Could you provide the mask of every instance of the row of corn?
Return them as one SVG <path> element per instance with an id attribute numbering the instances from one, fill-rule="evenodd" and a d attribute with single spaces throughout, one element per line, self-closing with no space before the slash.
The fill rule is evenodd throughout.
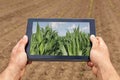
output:
<path id="1" fill-rule="evenodd" d="M 90 35 L 86 33 L 82 32 L 79 29 L 79 25 L 78 27 L 73 29 L 73 32 L 69 32 L 69 31 L 66 32 L 66 36 L 59 36 L 58 33 L 59 32 L 57 32 L 48 26 L 44 27 L 46 28 L 41 28 L 37 22 L 37 26 L 36 33 L 33 33 L 31 37 L 30 53 L 32 55 L 44 55 L 59 56 L 89 56 L 90 48 L 90 42 L 89 37 Z"/>

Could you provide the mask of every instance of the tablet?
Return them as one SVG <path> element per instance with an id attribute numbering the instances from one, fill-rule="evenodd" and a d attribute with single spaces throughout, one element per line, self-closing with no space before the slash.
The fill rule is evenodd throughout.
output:
<path id="1" fill-rule="evenodd" d="M 95 35 L 95 20 L 93 19 L 56 19 L 36 19 L 30 18 L 32 19 L 28 19 L 27 29 L 26 34 L 28 37 L 28 43 L 26 47 L 26 51 L 28 59 L 28 60 L 33 61 L 89 61 L 91 46 L 92 46 L 90 40 L 90 35 L 93 34 Z"/>

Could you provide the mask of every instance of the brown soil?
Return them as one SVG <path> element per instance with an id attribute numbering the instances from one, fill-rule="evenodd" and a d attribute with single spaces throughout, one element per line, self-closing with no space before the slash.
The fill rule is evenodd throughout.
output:
<path id="1" fill-rule="evenodd" d="M 95 18 L 96 22 L 96 27 L 97 35 L 103 37 L 110 50 L 111 60 L 115 68 L 119 74 L 120 75 L 120 25 L 120 0 L 103 0 L 105 1 L 97 0 L 48 0 L 0 0 L 0 50 L 0 72 L 2 72 L 6 67 L 9 61 L 10 55 L 10 53 L 12 49 L 19 40 L 25 33 L 26 29 L 27 21 L 28 18 Z M 23 80 L 96 80 L 95 76 L 92 74 L 91 69 L 87 66 L 85 62 L 33 62 L 31 65 L 27 66 L 26 72 L 22 79 Z"/>

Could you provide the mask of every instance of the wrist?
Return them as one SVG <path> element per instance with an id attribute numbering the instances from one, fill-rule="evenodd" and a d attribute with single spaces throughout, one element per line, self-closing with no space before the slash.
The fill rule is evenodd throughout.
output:
<path id="1" fill-rule="evenodd" d="M 112 61 L 108 61 L 103 63 L 105 64 L 103 65 L 99 65 L 99 74 L 101 74 L 102 79 L 105 80 L 118 80 L 119 78 L 119 77 L 111 62 Z"/>
<path id="2" fill-rule="evenodd" d="M 4 80 L 18 80 L 20 77 L 19 73 L 20 75 L 20 70 L 16 67 L 13 65 L 8 65 L 8 67 L 4 70 L 6 71 L 3 71 L 1 75 L 3 79 Z"/>
<path id="3" fill-rule="evenodd" d="M 112 67 L 113 67 L 113 66 L 110 60 L 106 60 L 100 64 L 98 64 L 98 66 L 100 70 L 105 70 L 103 69 L 107 70 Z"/>

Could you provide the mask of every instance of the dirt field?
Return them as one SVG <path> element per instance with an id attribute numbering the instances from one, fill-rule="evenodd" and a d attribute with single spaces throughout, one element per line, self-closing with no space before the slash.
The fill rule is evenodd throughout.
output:
<path id="1" fill-rule="evenodd" d="M 120 4 L 120 0 L 58 0 L 10 0 L 0 0 L 0 72 L 2 72 L 6 67 L 8 63 L 10 55 L 10 53 L 12 49 L 20 38 L 24 35 L 26 30 L 27 20 L 29 18 L 95 18 L 96 20 L 96 27 L 97 35 L 103 37 L 109 48 L 112 62 L 114 66 L 119 74 L 120 76 Z M 95 76 L 92 73 L 90 68 L 83 62 L 33 62 L 31 65 L 27 66 L 25 75 L 23 76 L 22 80 L 96 80 Z"/>

